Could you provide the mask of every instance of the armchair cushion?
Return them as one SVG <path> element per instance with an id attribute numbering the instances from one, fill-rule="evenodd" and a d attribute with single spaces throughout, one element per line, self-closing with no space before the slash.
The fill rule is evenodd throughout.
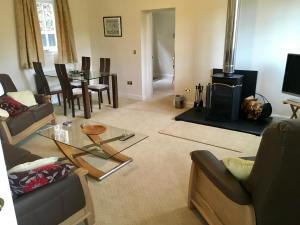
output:
<path id="1" fill-rule="evenodd" d="M 23 163 L 30 162 L 40 159 L 41 157 L 30 153 L 30 152 L 27 151 L 19 148 L 13 145 L 3 142 L 2 142 L 4 158 L 5 158 L 6 166 L 7 170 L 11 169 L 13 167 Z"/>
<path id="2" fill-rule="evenodd" d="M 218 160 L 213 154 L 208 151 L 195 151 L 191 153 L 191 157 L 194 162 L 205 174 L 212 183 L 224 194 L 230 199 L 238 204 L 243 205 L 247 205 L 251 204 L 251 200 L 250 196 L 246 190 L 242 186 L 238 180 L 227 170 L 222 161 Z"/>
<path id="3" fill-rule="evenodd" d="M 225 166 L 231 173 L 234 177 L 241 181 L 246 180 L 249 176 L 251 172 L 254 163 L 255 162 L 251 160 L 247 160 L 239 158 L 231 157 L 229 157 L 222 160 Z"/>
<path id="4" fill-rule="evenodd" d="M 12 98 L 4 95 L 0 97 L 0 108 L 1 108 L 9 113 L 9 117 L 10 115 L 12 117 L 22 113 L 28 110 L 28 107 L 19 102 Z"/>
<path id="5" fill-rule="evenodd" d="M 55 182 L 67 176 L 71 170 L 71 169 L 75 167 L 71 164 L 66 164 L 55 163 L 48 165 L 22 172 L 11 173 L 8 175 L 10 186 L 12 192 L 14 197 L 16 197 L 35 190 L 36 189 Z"/>
<path id="6" fill-rule="evenodd" d="M 36 105 L 37 105 L 37 103 L 34 96 L 32 92 L 28 90 L 24 90 L 26 91 L 11 92 L 7 92 L 7 95 L 19 102 L 28 107 L 30 107 Z"/>

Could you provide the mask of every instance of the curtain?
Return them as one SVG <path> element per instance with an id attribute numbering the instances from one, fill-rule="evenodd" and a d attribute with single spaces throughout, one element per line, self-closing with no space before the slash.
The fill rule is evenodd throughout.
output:
<path id="1" fill-rule="evenodd" d="M 19 55 L 21 68 L 27 69 L 28 68 L 32 68 L 32 62 L 37 61 L 44 63 L 44 55 L 42 43 L 41 34 L 37 12 L 37 9 L 35 0 L 15 0 L 15 9 L 17 33 L 19 49 Z"/>
<path id="2" fill-rule="evenodd" d="M 56 32 L 57 36 L 58 58 L 58 63 L 73 63 L 77 62 L 77 55 L 75 45 L 74 35 L 72 23 L 70 13 L 69 7 L 68 0 L 55 0 L 55 10 Z"/>

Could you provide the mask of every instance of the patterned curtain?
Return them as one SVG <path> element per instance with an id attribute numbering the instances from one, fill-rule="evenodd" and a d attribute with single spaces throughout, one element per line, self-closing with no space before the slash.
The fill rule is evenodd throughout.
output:
<path id="1" fill-rule="evenodd" d="M 70 13 L 69 7 L 68 0 L 55 0 L 55 12 L 56 30 L 57 36 L 58 58 L 58 63 L 73 63 L 77 62 L 77 55 L 75 45 L 74 35 L 72 23 Z"/>
<path id="2" fill-rule="evenodd" d="M 21 68 L 27 69 L 32 67 L 32 62 L 37 61 L 44 63 L 44 55 L 42 43 L 41 34 L 37 12 L 36 1 L 34 0 L 15 0 L 15 13 L 16 19 L 17 33 L 19 49 L 19 55 Z"/>

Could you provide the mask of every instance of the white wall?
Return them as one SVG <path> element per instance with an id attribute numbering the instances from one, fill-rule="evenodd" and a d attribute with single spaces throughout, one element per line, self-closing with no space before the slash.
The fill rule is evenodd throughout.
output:
<path id="1" fill-rule="evenodd" d="M 220 0 L 203 1 L 195 0 L 154 0 L 150 1 L 132 0 L 113 0 L 109 1 L 101 0 L 89 0 L 90 6 L 90 17 L 92 54 L 93 58 L 108 57 L 112 58 L 112 72 L 116 72 L 118 75 L 120 94 L 125 93 L 129 96 L 133 96 L 142 98 L 141 51 L 141 46 L 142 14 L 144 11 L 164 8 L 176 8 L 176 24 L 175 28 L 176 32 L 175 44 L 176 60 L 176 74 L 175 89 L 176 93 L 183 93 L 185 88 L 190 87 L 192 89 L 198 74 L 206 78 L 209 71 L 213 66 L 220 66 L 222 62 L 224 39 L 223 35 L 213 35 L 217 33 L 223 34 L 226 14 L 226 0 Z M 104 37 L 103 33 L 102 20 L 102 16 L 122 16 L 123 30 L 123 38 L 114 38 Z M 127 80 L 133 80 L 133 85 L 129 87 L 126 83 Z M 133 50 L 137 50 L 137 54 L 133 55 Z"/>
<path id="2" fill-rule="evenodd" d="M 1 17 L 0 24 L 1 31 L 0 48 L 0 73 L 5 73 L 9 74 L 12 78 L 18 90 L 23 90 L 28 89 L 35 90 L 35 86 L 33 74 L 34 74 L 33 70 L 26 70 L 20 69 L 19 63 L 18 48 L 16 36 L 16 31 L 14 11 L 14 5 L 12 0 L 1 0 L 0 6 L 0 13 Z M 70 9 L 72 18 L 77 52 L 79 61 L 81 63 L 81 56 L 90 56 L 91 54 L 89 25 L 88 20 L 88 10 L 87 1 L 75 0 L 69 0 Z M 77 65 L 79 66 L 82 64 L 80 63 Z"/>
<path id="3" fill-rule="evenodd" d="M 157 78 L 161 78 L 167 76 L 173 76 L 173 63 L 172 58 L 175 53 L 175 41 L 174 37 L 175 33 L 175 9 L 168 9 L 166 10 L 161 10 L 153 11 L 153 77 Z"/>
<path id="4" fill-rule="evenodd" d="M 211 81 L 210 74 L 213 67 L 222 68 L 225 27 L 227 0 L 213 0 L 209 1 L 189 0 L 155 0 L 151 1 L 129 0 L 113 0 L 109 1 L 99 0 L 89 0 L 90 6 L 91 42 L 93 57 L 107 56 L 112 58 L 112 71 L 118 73 L 120 92 L 132 96 L 142 96 L 141 53 L 141 11 L 165 8 L 176 8 L 176 34 L 175 43 L 176 65 L 175 72 L 176 76 L 175 85 L 175 93 L 184 94 L 184 88 L 194 88 L 195 83 L 200 82 L 205 84 Z M 259 71 L 257 91 L 267 97 L 273 105 L 274 113 L 290 115 L 289 107 L 281 103 L 288 96 L 281 94 L 281 88 L 287 52 L 300 53 L 300 28 L 297 24 L 300 20 L 300 0 L 242 0 L 241 17 L 239 28 L 239 33 L 236 69 L 250 69 Z M 103 37 L 102 16 L 122 15 L 123 27 L 123 38 L 107 38 Z M 126 80 L 133 80 L 133 86 L 126 86 Z M 190 93 L 187 97 L 192 101 L 194 94 Z M 133 49 L 137 49 L 137 55 L 132 54 Z"/>
<path id="5" fill-rule="evenodd" d="M 239 28 L 239 33 L 237 59 L 237 68 L 258 70 L 259 72 L 257 91 L 267 97 L 273 106 L 274 113 L 284 115 L 291 115 L 290 106 L 282 104 L 282 100 L 292 97 L 281 93 L 283 79 L 286 61 L 287 53 L 300 53 L 300 28 L 299 24 L 300 18 L 300 0 L 288 0 L 284 1 L 276 0 L 253 0 L 251 1 L 242 1 L 241 16 L 241 22 Z"/>

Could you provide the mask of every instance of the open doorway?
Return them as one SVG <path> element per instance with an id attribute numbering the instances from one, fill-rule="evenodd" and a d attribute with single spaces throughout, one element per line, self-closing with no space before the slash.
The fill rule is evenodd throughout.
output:
<path id="1" fill-rule="evenodd" d="M 143 91 L 144 99 L 148 99 L 154 97 L 162 97 L 172 95 L 174 94 L 175 63 L 175 9 L 161 9 L 155 10 L 148 11 L 143 14 L 142 43 L 142 48 L 143 86 Z"/>

